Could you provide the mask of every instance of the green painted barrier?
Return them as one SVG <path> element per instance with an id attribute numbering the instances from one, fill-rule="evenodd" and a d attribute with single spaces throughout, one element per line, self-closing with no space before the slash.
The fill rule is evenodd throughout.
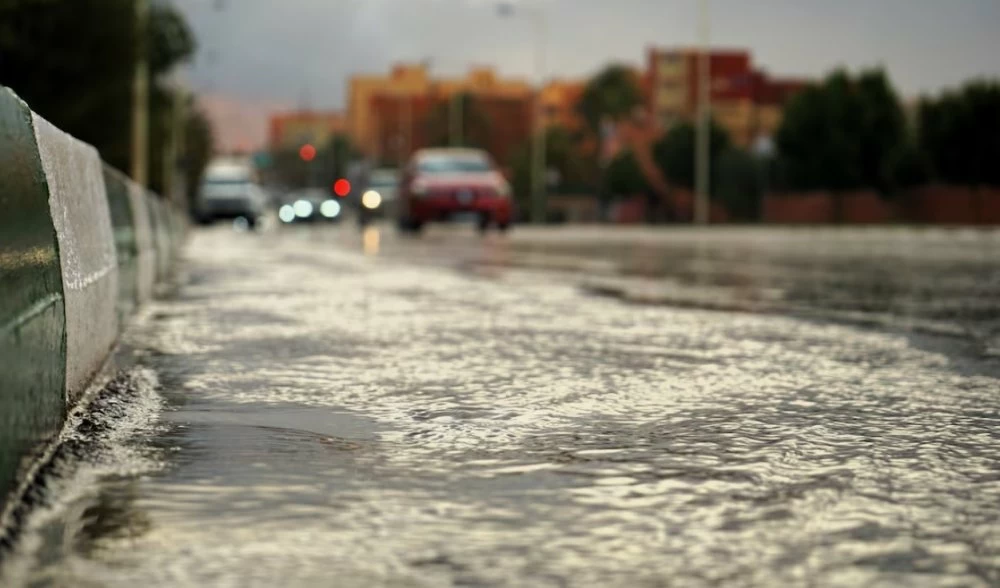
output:
<path id="1" fill-rule="evenodd" d="M 139 292 L 139 247 L 137 241 L 127 178 L 115 170 L 105 165 L 103 170 L 114 235 L 114 239 L 119 277 L 118 283 L 117 312 L 120 328 L 124 326 L 127 320 L 141 302 Z"/>
<path id="2" fill-rule="evenodd" d="M 186 226 L 178 208 L 168 204 L 102 163 L 95 149 L 67 135 L 37 115 L 9 90 L 0 86 L 0 248 L 0 536 L 14 503 L 11 493 L 61 427 L 69 408 L 82 397 L 116 345 L 121 327 L 136 308 L 152 296 L 155 282 L 167 278 L 178 255 Z"/>
<path id="3" fill-rule="evenodd" d="M 27 457 L 43 442 L 56 432 L 65 415 L 65 323 L 63 290 L 55 229 L 49 212 L 48 189 L 35 139 L 30 109 L 8 90 L 0 87 L 0 207 L 4 211 L 0 216 L 0 513 L 4 505 L 4 498 L 13 487 Z"/>

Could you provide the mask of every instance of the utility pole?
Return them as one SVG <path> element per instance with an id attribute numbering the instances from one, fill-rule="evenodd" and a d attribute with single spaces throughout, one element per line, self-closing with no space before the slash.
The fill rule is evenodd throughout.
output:
<path id="1" fill-rule="evenodd" d="M 538 86 L 534 102 L 533 131 L 531 220 L 535 223 L 544 223 L 546 215 L 546 133 L 544 118 L 543 92 L 545 87 L 547 26 L 545 11 L 542 7 L 534 5 L 533 13 L 536 42 L 534 61 Z M 506 1 L 498 4 L 499 16 L 512 16 L 516 10 L 515 4 Z M 517 8 L 524 6 L 519 4 Z"/>
<path id="2" fill-rule="evenodd" d="M 171 120 L 170 129 L 165 138 L 166 142 L 163 153 L 162 169 L 163 185 L 163 197 L 169 200 L 180 200 L 180 194 L 178 182 L 178 164 L 184 140 L 184 121 L 186 117 L 185 109 L 186 95 L 181 85 L 177 82 L 171 90 L 171 103 L 170 108 Z"/>
<path id="3" fill-rule="evenodd" d="M 543 97 L 545 86 L 546 64 L 546 41 L 547 29 L 545 15 L 542 8 L 535 6 L 536 49 L 535 62 L 538 87 L 535 108 L 535 120 L 534 137 L 532 219 L 535 224 L 543 224 L 546 219 L 546 127 L 544 117 L 545 113 Z"/>
<path id="4" fill-rule="evenodd" d="M 136 59 L 135 63 L 132 92 L 131 177 L 139 185 L 145 189 L 148 185 L 149 112 L 149 67 L 148 58 L 149 0 L 135 0 Z"/>
<path id="5" fill-rule="evenodd" d="M 698 124 L 696 152 L 696 167 L 695 171 L 696 187 L 694 213 L 694 222 L 698 225 L 708 225 L 710 218 L 710 159 L 711 147 L 710 142 L 711 120 L 711 62 L 709 0 L 699 0 L 701 49 L 698 59 L 698 106 L 697 110 Z"/>
<path id="6" fill-rule="evenodd" d="M 464 131 L 463 127 L 464 109 L 464 93 L 460 91 L 456 91 L 453 95 L 450 104 L 449 115 L 450 113 L 450 143 L 452 147 L 458 147 L 462 146 L 464 139 L 463 135 Z"/>
<path id="7" fill-rule="evenodd" d="M 403 93 L 403 120 L 405 137 L 404 150 L 404 162 L 408 159 L 411 153 L 413 141 L 412 132 L 413 128 L 412 121 L 412 97 L 407 93 Z"/>

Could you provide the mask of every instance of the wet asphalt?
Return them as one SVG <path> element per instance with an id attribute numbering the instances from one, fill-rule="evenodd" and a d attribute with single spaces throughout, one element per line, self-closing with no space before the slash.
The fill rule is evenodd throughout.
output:
<path id="1" fill-rule="evenodd" d="M 348 225 L 269 228 L 257 234 L 216 227 L 194 233 L 175 295 L 148 308 L 125 340 L 141 390 L 98 453 L 69 465 L 0 572 L 14 586 L 995 586 L 1000 584 L 1000 371 L 996 342 L 1000 315 L 1000 240 L 993 232 L 716 230 L 527 229 L 483 238 L 463 227 L 432 230 L 419 239 L 401 238 L 385 227 L 363 230 Z"/>

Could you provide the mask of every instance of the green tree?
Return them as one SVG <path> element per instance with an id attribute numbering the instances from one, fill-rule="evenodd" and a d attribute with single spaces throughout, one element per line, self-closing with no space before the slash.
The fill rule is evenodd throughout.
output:
<path id="1" fill-rule="evenodd" d="M 596 164 L 589 160 L 581 151 L 579 138 L 565 128 L 553 125 L 546 130 L 546 163 L 548 169 L 556 171 L 559 177 L 558 185 L 550 186 L 549 193 L 584 191 L 593 183 Z M 530 139 L 515 150 L 508 163 L 512 174 L 511 183 L 520 211 L 525 214 L 530 208 L 533 143 Z"/>
<path id="2" fill-rule="evenodd" d="M 653 146 L 653 156 L 656 162 L 671 184 L 690 189 L 694 189 L 695 179 L 696 141 L 696 128 L 690 123 L 682 123 L 672 127 L 668 133 Z M 710 129 L 710 152 L 712 168 L 715 168 L 720 156 L 730 146 L 730 140 L 727 132 L 712 121 Z"/>
<path id="3" fill-rule="evenodd" d="M 743 221 L 759 221 L 763 192 L 763 183 L 767 170 L 768 160 L 756 158 L 745 150 L 731 147 L 718 154 L 712 174 L 712 196 L 725 207 L 733 219 Z"/>
<path id="4" fill-rule="evenodd" d="M 192 210 L 192 206 L 202 177 L 214 150 L 214 137 L 211 125 L 205 114 L 200 110 L 192 98 L 189 102 L 187 109 L 187 119 L 185 123 L 183 155 L 183 170 L 188 201 L 188 210 Z"/>
<path id="5" fill-rule="evenodd" d="M 898 163 L 907 156 L 905 150 L 909 139 L 902 107 L 884 72 L 880 70 L 868 70 L 852 78 L 846 71 L 840 70 L 833 73 L 821 84 L 810 87 L 799 94 L 786 107 L 782 124 L 777 133 L 777 146 L 787 187 L 794 190 L 828 189 L 836 192 L 873 187 L 884 194 L 890 194 L 899 181 L 893 175 L 902 169 Z"/>
<path id="6" fill-rule="evenodd" d="M 632 113 L 636 107 L 643 103 L 642 92 L 634 74 L 629 68 L 623 65 L 614 64 L 606 67 L 590 80 L 584 89 L 577 108 L 593 134 L 599 133 L 602 121 L 606 118 L 617 120 Z"/>
<path id="7" fill-rule="evenodd" d="M 920 148 L 929 160 L 935 175 L 942 180 L 950 183 L 972 185 L 1000 185 L 1000 96 L 1000 82 L 975 81 L 968 84 L 958 91 L 948 92 L 936 99 L 926 99 L 921 102 L 918 112 L 918 140 Z"/>
<path id="8" fill-rule="evenodd" d="M 3 0 L 0 4 L 0 84 L 11 87 L 38 113 L 60 128 L 96 147 L 107 162 L 122 170 L 129 170 L 132 84 L 135 61 L 141 49 L 148 52 L 153 83 L 151 90 L 151 145 L 161 141 L 156 122 L 163 114 L 155 110 L 172 101 L 160 99 L 165 89 L 157 83 L 158 78 L 192 55 L 195 47 L 193 36 L 179 13 L 170 6 L 156 5 L 151 9 L 149 35 L 146 42 L 140 43 L 135 25 L 135 0 Z"/>
<path id="9" fill-rule="evenodd" d="M 649 189 L 649 185 L 635 156 L 631 150 L 624 150 L 614 157 L 608 164 L 604 176 L 604 184 L 603 191 L 609 200 L 619 197 L 645 194 Z"/>

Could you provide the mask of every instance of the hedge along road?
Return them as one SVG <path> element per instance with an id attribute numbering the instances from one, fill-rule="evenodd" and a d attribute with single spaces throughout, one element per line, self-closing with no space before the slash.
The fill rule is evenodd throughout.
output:
<path id="1" fill-rule="evenodd" d="M 590 294 L 562 269 L 509 269 L 525 263 L 521 243 L 546 237 L 529 231 L 506 240 L 432 231 L 425 240 L 397 240 L 387 232 L 294 228 L 255 236 L 219 227 L 195 234 L 187 252 L 187 276 L 177 298 L 156 303 L 126 339 L 158 377 L 164 409 L 151 400 L 127 422 L 129 442 L 79 466 L 62 485 L 61 506 L 37 518 L 6 569 L 14 585 L 47 579 L 56 585 L 159 586 L 242 585 L 708 585 L 996 585 L 1000 578 L 1000 442 L 997 364 L 971 340 L 788 316 L 633 304 Z M 852 271 L 816 255 L 817 270 Z"/>

